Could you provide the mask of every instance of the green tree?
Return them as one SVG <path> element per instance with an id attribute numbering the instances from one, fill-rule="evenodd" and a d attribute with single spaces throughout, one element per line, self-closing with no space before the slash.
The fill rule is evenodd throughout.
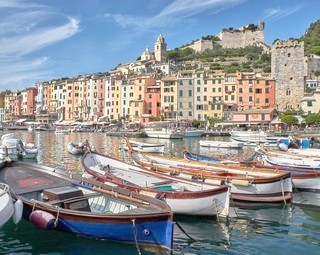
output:
<path id="1" fill-rule="evenodd" d="M 293 124 L 298 124 L 299 122 L 297 118 L 292 115 L 285 115 L 281 117 L 281 121 L 286 124 L 290 126 L 295 125 Z"/>

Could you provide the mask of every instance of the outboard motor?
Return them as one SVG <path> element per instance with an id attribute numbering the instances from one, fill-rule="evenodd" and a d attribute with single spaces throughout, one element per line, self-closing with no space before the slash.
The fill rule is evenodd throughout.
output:
<path id="1" fill-rule="evenodd" d="M 278 148 L 282 151 L 288 151 L 289 148 L 288 145 L 284 143 L 280 143 L 278 146 Z"/>

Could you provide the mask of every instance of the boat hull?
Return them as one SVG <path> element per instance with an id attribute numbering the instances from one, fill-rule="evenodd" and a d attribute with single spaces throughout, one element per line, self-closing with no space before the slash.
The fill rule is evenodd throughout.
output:
<path id="1" fill-rule="evenodd" d="M 99 181 L 106 182 L 111 182 L 122 187 L 153 197 L 159 197 L 169 205 L 175 214 L 206 216 L 227 216 L 229 211 L 229 189 L 225 186 L 209 185 L 190 180 L 188 181 L 181 179 L 168 176 L 164 177 L 163 174 L 155 173 L 146 169 L 120 161 L 114 158 L 109 157 L 96 153 L 86 153 L 82 159 L 82 164 L 86 172 L 96 177 Z M 175 191 L 166 191 L 162 189 L 154 189 L 149 187 L 152 183 L 142 181 L 143 175 L 159 177 L 168 182 L 168 180 L 178 182 L 184 187 L 188 187 L 193 186 L 198 187 L 198 190 L 193 192 L 189 191 L 185 192 Z M 118 178 L 108 173 L 108 170 L 101 172 L 103 168 L 111 169 Z M 129 178 L 125 176 L 127 171 L 131 171 Z M 100 162 L 98 166 L 96 162 Z M 141 183 L 145 185 L 143 187 Z"/>
<path id="2" fill-rule="evenodd" d="M 9 188 L 7 185 L 0 183 L 0 227 L 10 220 L 14 212 L 14 205 L 11 197 L 9 193 Z"/>
<path id="3" fill-rule="evenodd" d="M 263 180 L 254 177 L 247 179 L 236 179 L 237 172 L 232 172 L 232 168 L 231 166 L 229 172 L 219 176 L 213 173 L 211 178 L 207 176 L 206 177 L 202 176 L 200 169 L 205 169 L 206 171 L 223 170 L 225 166 L 211 166 L 207 163 L 202 164 L 197 162 L 183 161 L 176 161 L 172 159 L 160 156 L 140 154 L 133 152 L 130 155 L 135 162 L 144 166 L 149 167 L 159 172 L 162 165 L 164 171 L 167 171 L 167 174 L 178 173 L 179 177 L 187 179 L 196 179 L 204 181 L 204 182 L 219 185 L 228 185 L 231 189 L 231 198 L 237 200 L 260 202 L 284 202 L 292 200 L 292 182 L 290 174 L 280 174 L 277 176 L 264 177 Z M 199 169 L 199 174 L 195 174 L 182 169 L 188 169 L 188 167 L 195 167 Z M 171 166 L 182 167 L 175 170 L 170 170 Z M 250 169 L 244 170 L 250 175 Z M 155 164 L 159 164 L 159 167 Z M 152 164 L 147 162 L 152 162 Z"/>
<path id="4" fill-rule="evenodd" d="M 61 231 L 79 235 L 86 237 L 110 240 L 113 241 L 131 243 L 136 243 L 144 245 L 151 245 L 155 243 L 167 248 L 172 247 L 172 241 L 174 222 L 168 221 L 166 216 L 164 216 L 162 221 L 158 219 L 153 222 L 152 218 L 148 219 L 139 219 L 134 216 L 123 219 L 112 219 L 112 217 L 108 220 L 92 216 L 93 217 L 84 217 L 77 215 L 67 214 L 61 211 L 57 217 L 57 212 L 53 211 L 49 211 L 55 218 L 58 217 L 58 222 L 55 229 Z M 26 201 L 24 201 L 24 206 L 23 217 L 28 220 L 33 210 L 38 208 L 33 208 L 33 204 Z"/>

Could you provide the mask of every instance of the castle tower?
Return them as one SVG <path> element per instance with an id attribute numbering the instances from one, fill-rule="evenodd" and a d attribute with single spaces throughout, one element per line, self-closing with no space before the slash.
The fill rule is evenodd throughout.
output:
<path id="1" fill-rule="evenodd" d="M 299 110 L 301 107 L 301 103 L 304 93 L 304 42 L 299 42 L 296 40 L 281 41 L 279 40 L 272 45 L 271 54 L 271 74 L 275 79 L 276 83 L 276 87 L 275 91 L 276 97 L 275 99 L 276 103 L 276 109 L 280 111 L 285 111 L 290 109 L 295 110 Z"/>
<path id="2" fill-rule="evenodd" d="M 164 39 L 162 35 L 160 34 L 155 44 L 155 51 L 154 49 L 155 59 L 156 61 L 162 63 L 166 62 L 166 50 L 167 44 L 166 44 Z"/>

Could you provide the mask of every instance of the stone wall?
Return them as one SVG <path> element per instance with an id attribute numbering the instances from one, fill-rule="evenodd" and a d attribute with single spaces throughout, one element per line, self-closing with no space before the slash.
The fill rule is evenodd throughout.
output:
<path id="1" fill-rule="evenodd" d="M 213 49 L 213 44 L 212 40 L 205 40 L 201 39 L 197 41 L 192 44 L 193 45 L 188 46 L 188 47 L 193 49 L 197 52 L 203 52 L 208 49 L 211 50 Z"/>
<path id="2" fill-rule="evenodd" d="M 299 42 L 296 40 L 281 41 L 279 40 L 272 45 L 271 54 L 271 75 L 276 81 L 276 106 L 277 110 L 281 111 L 285 111 L 288 109 L 299 110 L 301 107 L 301 102 L 303 97 L 304 91 L 304 77 L 305 71 L 304 66 L 304 42 Z"/>
<path id="3" fill-rule="evenodd" d="M 305 76 L 309 78 L 310 79 L 314 79 L 316 78 L 314 74 L 314 72 L 318 70 L 320 71 L 320 56 L 314 55 L 315 54 L 311 54 L 305 57 L 305 59 L 304 64 L 305 62 Z"/>
<path id="4" fill-rule="evenodd" d="M 237 29 L 225 29 L 218 34 L 216 35 L 220 40 L 221 41 L 216 41 L 224 48 L 243 48 L 247 46 L 254 45 L 262 43 L 265 43 L 264 32 L 264 23 L 261 22 L 257 27 L 257 29 L 253 30 L 246 29 L 246 27 L 242 27 Z"/>

